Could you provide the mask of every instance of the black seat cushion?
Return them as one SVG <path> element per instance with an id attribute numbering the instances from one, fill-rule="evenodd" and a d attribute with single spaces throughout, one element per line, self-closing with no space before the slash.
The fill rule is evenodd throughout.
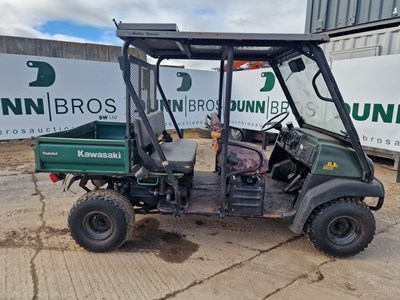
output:
<path id="1" fill-rule="evenodd" d="M 196 156 L 197 144 L 195 141 L 191 140 L 176 139 L 168 143 L 164 142 L 160 144 L 161 147 L 167 159 L 171 166 L 172 171 L 178 172 L 182 172 L 187 173 L 192 172 L 196 161 Z M 155 150 L 150 156 L 156 163 L 159 168 L 160 166 L 160 171 L 163 170 L 162 164 L 158 154 Z"/>
<path id="2" fill-rule="evenodd" d="M 171 142 L 161 142 L 160 145 L 162 150 L 168 161 L 173 172 L 182 172 L 186 173 L 193 172 L 196 157 L 197 143 L 191 140 L 175 139 Z M 143 123 L 142 118 L 135 119 L 134 128 L 135 134 L 138 146 L 144 149 L 148 149 L 148 147 L 151 143 L 151 139 L 147 130 Z M 152 128 L 156 138 L 158 139 L 165 129 L 165 123 L 164 116 L 162 111 L 157 111 L 148 114 L 147 118 Z M 154 161 L 157 167 L 154 171 L 161 172 L 165 172 L 158 154 L 154 149 L 148 154 Z"/>

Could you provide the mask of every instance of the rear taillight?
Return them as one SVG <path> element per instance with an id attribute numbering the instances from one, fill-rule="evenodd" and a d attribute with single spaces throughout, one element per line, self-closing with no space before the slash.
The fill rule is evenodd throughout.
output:
<path id="1" fill-rule="evenodd" d="M 49 176 L 51 180 L 53 183 L 57 182 L 61 179 L 58 175 L 54 173 L 50 173 Z"/>

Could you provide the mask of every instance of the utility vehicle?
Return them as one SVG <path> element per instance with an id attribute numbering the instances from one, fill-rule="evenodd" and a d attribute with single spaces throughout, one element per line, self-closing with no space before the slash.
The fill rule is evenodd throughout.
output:
<path id="1" fill-rule="evenodd" d="M 54 180 L 64 178 L 66 174 L 73 174 L 68 186 L 77 181 L 86 192 L 71 209 L 68 222 L 72 236 L 79 245 L 90 251 L 104 252 L 119 248 L 133 231 L 134 214 L 156 212 L 173 215 L 241 216 L 265 218 L 279 218 L 289 223 L 291 230 L 298 234 L 304 231 L 317 249 L 330 256 L 343 257 L 354 255 L 365 249 L 372 240 L 375 232 L 375 221 L 371 210 L 380 210 L 384 201 L 384 186 L 374 176 L 374 164 L 363 151 L 357 134 L 323 53 L 318 45 L 329 40 L 326 35 L 226 33 L 206 32 L 180 32 L 174 24 L 144 24 L 118 23 L 116 35 L 124 41 L 120 65 L 127 90 L 126 105 L 126 123 L 92 122 L 68 131 L 37 137 L 35 144 L 37 172 L 50 172 Z M 164 59 L 216 60 L 220 62 L 219 109 L 212 117 L 209 126 L 215 133 L 215 171 L 195 171 L 197 145 L 195 141 L 184 139 L 170 108 L 159 79 L 159 66 Z M 289 112 L 278 114 L 267 121 L 261 130 L 278 129 L 279 133 L 269 159 L 258 149 L 243 143 L 229 141 L 230 105 L 232 86 L 232 67 L 234 60 L 247 60 L 266 61 L 272 69 L 290 105 L 290 110 L 298 124 L 283 123 Z M 165 128 L 165 121 L 162 111 L 153 111 L 157 87 L 179 138 L 173 140 Z M 155 66 L 128 55 L 129 46 L 138 48 L 157 61 Z M 366 196 L 373 201 L 366 204 Z"/>

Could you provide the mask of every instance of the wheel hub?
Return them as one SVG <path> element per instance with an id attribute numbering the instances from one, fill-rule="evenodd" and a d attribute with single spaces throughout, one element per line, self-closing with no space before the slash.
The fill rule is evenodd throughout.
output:
<path id="1" fill-rule="evenodd" d="M 360 234 L 360 225 L 354 218 L 345 216 L 347 217 L 340 217 L 336 218 L 329 223 L 327 230 L 327 234 L 330 241 L 337 245 L 346 245 L 350 244 L 354 242 L 359 238 Z"/>
<path id="2" fill-rule="evenodd" d="M 98 211 L 94 211 L 87 214 L 83 219 L 83 227 L 86 234 L 90 237 L 97 240 L 103 240 L 107 238 L 111 235 L 114 230 L 114 225 L 112 219 L 106 214 L 102 212 Z"/>

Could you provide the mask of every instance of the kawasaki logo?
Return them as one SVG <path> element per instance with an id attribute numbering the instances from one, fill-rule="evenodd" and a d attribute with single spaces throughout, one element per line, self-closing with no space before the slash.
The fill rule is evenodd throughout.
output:
<path id="1" fill-rule="evenodd" d="M 113 153 L 107 152 L 90 152 L 82 150 L 78 150 L 77 152 L 77 156 L 80 158 L 92 158 L 111 159 L 121 159 L 121 152 L 111 152 Z"/>

